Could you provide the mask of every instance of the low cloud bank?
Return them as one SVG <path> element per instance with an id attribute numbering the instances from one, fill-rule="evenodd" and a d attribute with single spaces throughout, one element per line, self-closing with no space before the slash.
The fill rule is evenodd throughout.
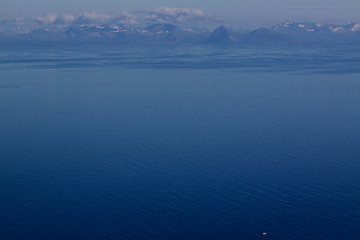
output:
<path id="1" fill-rule="evenodd" d="M 129 13 L 124 11 L 115 15 L 111 15 L 104 13 L 99 13 L 95 11 L 85 12 L 79 15 L 75 15 L 68 13 L 64 13 L 60 15 L 53 13 L 48 13 L 44 16 L 38 16 L 32 19 L 27 18 L 23 18 L 15 20 L 15 18 L 3 17 L 0 16 L 0 25 L 6 25 L 20 23 L 25 23 L 25 25 L 34 27 L 39 26 L 43 26 L 45 25 L 51 27 L 51 25 L 58 26 L 65 26 L 73 24 L 107 24 L 111 23 L 129 25 L 147 25 L 159 23 L 165 23 L 194 26 L 207 26 L 219 24 L 219 20 L 215 16 L 210 13 L 205 12 L 199 9 L 183 8 L 177 8 L 161 7 L 147 11 L 138 11 L 133 13 Z"/>
<path id="2" fill-rule="evenodd" d="M 214 16 L 212 14 L 206 13 L 199 9 L 176 8 L 175 8 L 162 7 L 149 11 L 145 17 L 145 19 L 154 22 L 172 22 L 174 23 L 190 21 L 204 21 L 215 20 Z"/>
<path id="3" fill-rule="evenodd" d="M 57 15 L 53 13 L 48 13 L 47 15 L 43 17 L 39 16 L 36 19 L 39 23 L 44 24 L 51 24 L 55 22 L 57 18 Z"/>

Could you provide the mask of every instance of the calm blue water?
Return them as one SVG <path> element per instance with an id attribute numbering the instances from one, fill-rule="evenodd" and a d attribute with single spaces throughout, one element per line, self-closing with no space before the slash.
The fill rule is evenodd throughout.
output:
<path id="1" fill-rule="evenodd" d="M 184 48 L 170 47 L 166 49 L 135 48 L 131 49 L 0 49 L 0 239 L 22 240 L 33 239 L 198 239 L 339 240 L 360 240 L 360 48 L 316 48 L 244 47 L 240 48 L 190 47 Z"/>

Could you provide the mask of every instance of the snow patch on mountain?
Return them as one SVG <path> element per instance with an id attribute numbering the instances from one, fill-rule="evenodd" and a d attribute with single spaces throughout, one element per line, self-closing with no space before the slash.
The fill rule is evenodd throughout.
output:
<path id="1" fill-rule="evenodd" d="M 354 24 L 354 25 L 351 29 L 351 31 L 356 32 L 356 31 L 360 31 L 360 24 Z"/>
<path id="2" fill-rule="evenodd" d="M 321 33 L 344 33 L 355 32 L 360 31 L 360 24 L 351 23 L 344 25 L 325 24 L 313 23 L 298 23 L 290 21 L 287 21 L 280 24 L 273 26 L 272 29 L 276 31 L 292 32 L 294 33 L 298 32 Z"/>

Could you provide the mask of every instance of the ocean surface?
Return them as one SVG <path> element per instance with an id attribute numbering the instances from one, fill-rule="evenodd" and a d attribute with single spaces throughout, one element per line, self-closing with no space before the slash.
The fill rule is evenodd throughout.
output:
<path id="1" fill-rule="evenodd" d="M 190 240 L 353 240 L 360 239 L 360 47 L 244 46 L 240 47 L 192 46 L 151 47 L 127 48 L 0 49 L 0 240 L 110 239 L 143 240 Z"/>

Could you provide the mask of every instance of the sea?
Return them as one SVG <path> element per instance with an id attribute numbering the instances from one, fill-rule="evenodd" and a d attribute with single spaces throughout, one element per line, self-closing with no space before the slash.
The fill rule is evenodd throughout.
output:
<path id="1" fill-rule="evenodd" d="M 64 47 L 0 48 L 0 240 L 6 240 L 263 240 L 360 240 L 360 46 L 218 46 L 200 45 L 174 46 Z"/>

